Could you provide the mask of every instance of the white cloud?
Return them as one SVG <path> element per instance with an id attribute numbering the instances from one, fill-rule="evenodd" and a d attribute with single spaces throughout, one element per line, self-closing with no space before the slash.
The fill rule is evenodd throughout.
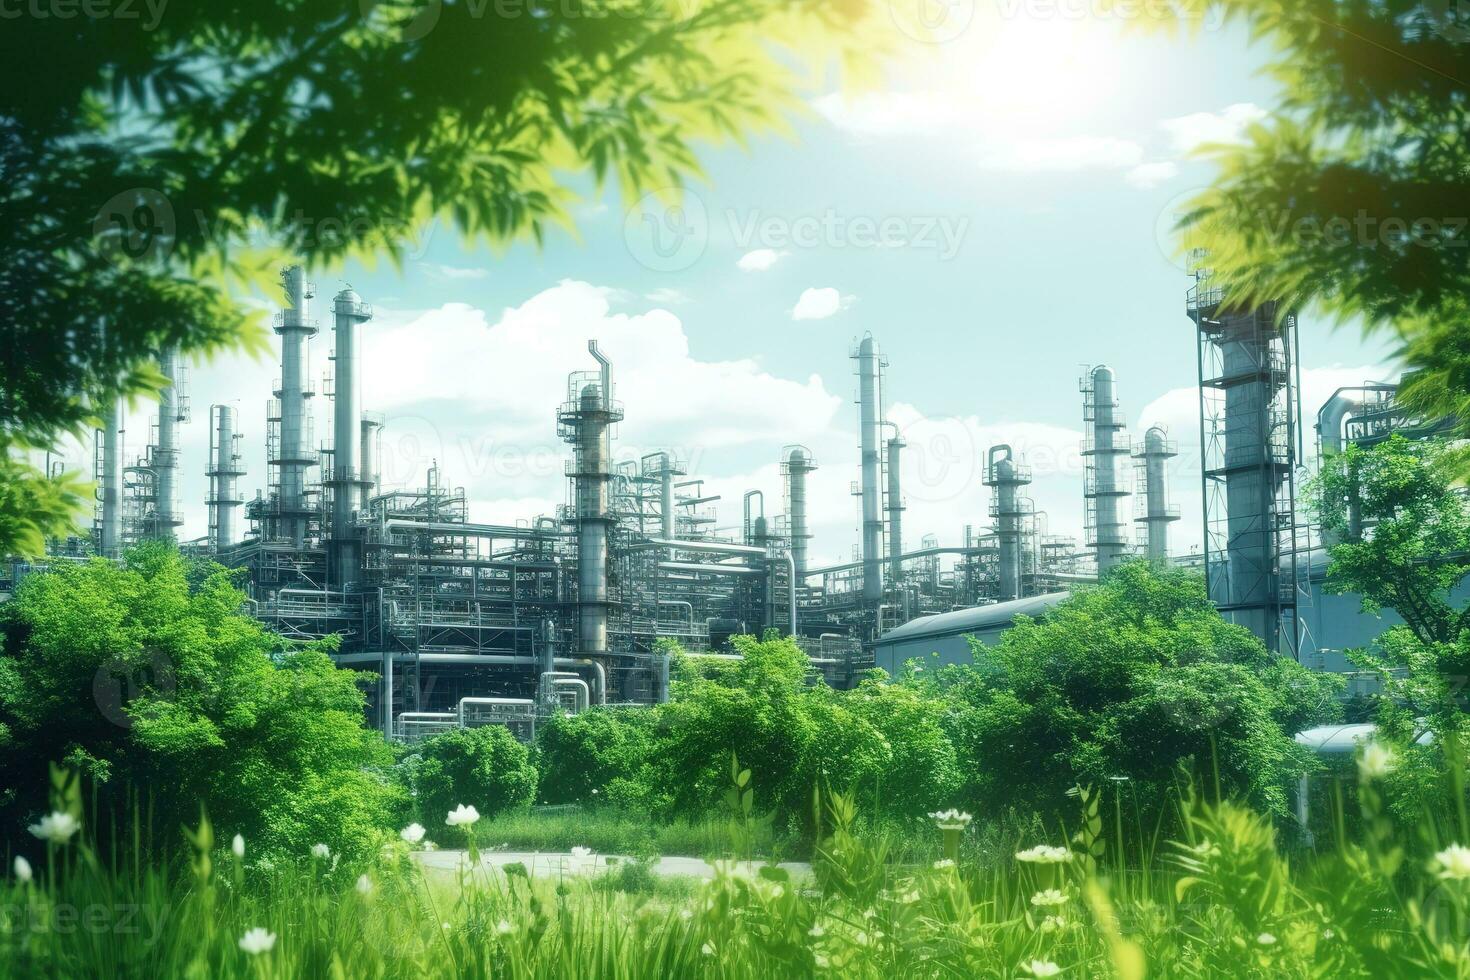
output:
<path id="1" fill-rule="evenodd" d="M 1235 103 L 1217 113 L 1200 112 L 1161 121 L 1159 126 L 1169 135 L 1173 151 L 1179 155 L 1188 155 L 1204 145 L 1237 143 L 1244 140 L 1249 127 L 1265 118 L 1268 114 L 1266 110 L 1252 103 Z"/>
<path id="2" fill-rule="evenodd" d="M 678 289 L 666 287 L 659 287 L 645 294 L 645 298 L 650 302 L 667 305 L 678 305 L 689 301 L 689 296 Z"/>
<path id="3" fill-rule="evenodd" d="M 759 248 L 746 253 L 737 261 L 737 265 L 742 271 L 751 272 L 762 272 L 771 269 L 780 259 L 790 254 L 786 251 L 767 248 Z"/>
<path id="4" fill-rule="evenodd" d="M 1154 161 L 1140 164 L 1132 169 L 1125 175 L 1125 179 L 1133 186 L 1142 189 L 1150 189 L 1175 177 L 1179 171 L 1177 164 L 1171 161 Z"/>
<path id="5" fill-rule="evenodd" d="M 481 267 L 463 267 L 434 263 L 420 262 L 419 267 L 431 278 L 443 281 L 468 280 L 476 280 L 486 278 L 488 274 L 488 269 Z"/>
<path id="6" fill-rule="evenodd" d="M 854 297 L 841 295 L 837 289 L 830 287 L 812 287 L 803 291 L 791 313 L 792 319 L 797 321 L 825 319 L 832 316 L 851 305 Z"/>

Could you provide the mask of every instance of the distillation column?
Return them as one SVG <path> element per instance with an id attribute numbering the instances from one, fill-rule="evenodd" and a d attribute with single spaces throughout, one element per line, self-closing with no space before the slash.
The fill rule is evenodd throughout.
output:
<path id="1" fill-rule="evenodd" d="M 611 425 L 622 419 L 623 413 L 613 398 L 611 365 L 592 340 L 587 347 L 601 367 L 597 375 L 579 371 L 569 377 L 568 398 L 558 412 L 559 432 L 574 446 L 575 456 L 570 475 L 574 481 L 578 566 L 578 609 L 580 653 L 601 657 L 608 652 L 609 593 L 608 588 L 608 533 L 612 518 L 609 512 L 611 437 Z"/>
<path id="2" fill-rule="evenodd" d="M 113 558 L 119 557 L 121 544 L 122 463 L 124 437 L 122 404 L 120 399 L 112 399 L 104 415 L 103 428 L 96 433 L 99 443 L 98 484 L 98 496 L 100 500 L 100 517 L 98 529 L 98 547 L 102 557 Z"/>
<path id="3" fill-rule="evenodd" d="M 210 482 L 210 492 L 207 502 L 209 514 L 210 546 L 218 551 L 232 547 L 237 541 L 237 510 L 244 502 L 238 491 L 238 478 L 246 473 L 239 445 L 242 437 L 237 430 L 237 412 L 233 406 L 216 404 L 210 407 L 210 436 L 209 467 L 206 474 Z"/>
<path id="4" fill-rule="evenodd" d="M 1296 523 L 1294 474 L 1297 463 L 1298 410 L 1293 361 L 1296 329 L 1295 316 L 1270 302 L 1253 309 L 1230 308 L 1224 304 L 1224 289 L 1211 283 L 1210 270 L 1200 267 L 1186 307 L 1198 330 L 1199 353 L 1206 578 L 1210 598 L 1226 618 L 1251 630 L 1271 650 L 1295 656 L 1298 644 L 1297 595 L 1305 588 L 1297 555 L 1306 542 Z"/>
<path id="5" fill-rule="evenodd" d="M 808 542 L 812 536 L 808 529 L 807 500 L 807 476 L 817 468 L 810 452 L 805 447 L 795 446 L 785 451 L 783 463 L 790 552 L 797 586 L 804 584 L 808 552 Z"/>
<path id="6" fill-rule="evenodd" d="M 1084 405 L 1084 421 L 1091 424 L 1090 435 L 1082 450 L 1089 464 L 1085 492 L 1091 539 L 1088 543 L 1093 547 L 1099 576 L 1104 575 L 1125 557 L 1128 549 L 1126 525 L 1123 515 L 1123 498 L 1129 494 L 1120 473 L 1122 459 L 1130 450 L 1127 439 L 1121 435 L 1124 426 L 1116 393 L 1115 373 L 1106 365 L 1097 367 L 1083 379 Z"/>
<path id="7" fill-rule="evenodd" d="M 999 548 L 999 602 L 1021 598 L 1023 590 L 1025 519 L 1029 511 L 1028 502 L 1019 496 L 1018 489 L 1032 482 L 1029 467 L 1015 463 L 1010 445 L 997 445 L 989 450 L 984 484 L 992 488 L 991 513 L 995 521 Z"/>
<path id="8" fill-rule="evenodd" d="M 853 356 L 858 362 L 860 420 L 863 592 L 865 607 L 876 611 L 882 597 L 882 578 L 881 561 L 883 526 L 880 510 L 880 463 L 881 445 L 880 371 L 883 364 L 876 344 L 871 336 L 864 336 Z"/>
<path id="9" fill-rule="evenodd" d="M 1168 559 L 1168 538 L 1169 524 L 1180 519 L 1178 507 L 1169 505 L 1166 466 L 1168 460 L 1178 455 L 1177 445 L 1169 440 L 1163 428 L 1155 426 L 1147 430 L 1141 450 L 1135 454 L 1140 473 L 1140 483 L 1144 499 L 1144 511 L 1135 520 L 1145 528 L 1146 554 L 1150 561 L 1162 563 Z"/>
<path id="10" fill-rule="evenodd" d="M 354 291 L 347 287 L 334 297 L 333 471 L 330 482 L 333 492 L 330 562 L 335 582 L 341 587 L 356 580 L 361 566 L 361 549 L 355 526 L 355 519 L 368 478 L 359 468 L 362 462 L 361 359 L 361 326 L 373 316 L 372 308 Z"/>
<path id="11" fill-rule="evenodd" d="M 370 498 L 379 492 L 380 477 L 379 464 L 381 431 L 383 426 L 382 418 L 374 414 L 364 413 L 360 421 L 360 486 L 359 509 L 364 512 L 368 510 Z"/>
<path id="12" fill-rule="evenodd" d="M 162 539 L 173 539 L 175 528 L 182 524 L 178 511 L 177 477 L 179 465 L 178 424 L 188 420 L 187 403 L 182 391 L 183 381 L 176 350 L 172 348 L 160 352 L 158 360 L 161 372 L 169 381 L 160 391 L 157 440 L 153 462 L 156 490 L 154 535 Z"/>
<path id="13" fill-rule="evenodd" d="M 902 566 L 902 515 L 905 508 L 902 500 L 900 471 L 901 453 L 906 444 L 896 435 L 887 442 L 887 499 L 889 575 L 892 584 L 896 585 L 901 578 Z"/>
<path id="14" fill-rule="evenodd" d="M 280 467 L 279 494 L 280 534 L 297 547 L 302 547 L 306 539 L 308 510 L 306 500 L 307 470 L 318 461 L 309 444 L 308 398 L 313 394 L 307 384 L 307 340 L 317 334 L 317 325 L 309 316 L 309 301 L 315 296 L 315 285 L 306 281 L 304 270 L 299 264 L 282 270 L 281 279 L 288 305 L 276 318 L 275 330 L 281 337 L 281 377 L 279 390 L 275 393 L 280 401 L 280 440 L 277 458 L 271 461 Z"/>

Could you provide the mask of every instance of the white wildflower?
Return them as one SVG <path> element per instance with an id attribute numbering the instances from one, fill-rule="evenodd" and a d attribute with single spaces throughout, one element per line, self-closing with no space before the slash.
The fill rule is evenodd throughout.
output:
<path id="1" fill-rule="evenodd" d="M 29 862 L 22 856 L 17 855 L 14 860 L 13 867 L 15 876 L 21 883 L 28 883 L 32 881 L 33 877 L 33 871 Z"/>
<path id="2" fill-rule="evenodd" d="M 1069 900 L 1069 896 L 1056 889 L 1046 889 L 1033 895 L 1030 901 L 1032 905 L 1040 907 L 1051 907 L 1065 905 Z"/>
<path id="3" fill-rule="evenodd" d="M 773 899 L 780 899 L 784 894 L 784 889 L 782 885 L 777 884 L 772 887 L 770 894 Z"/>
<path id="4" fill-rule="evenodd" d="M 329 859 L 331 855 L 331 851 L 328 845 L 324 843 L 316 843 L 311 849 L 311 853 L 314 858 L 325 860 Z"/>
<path id="5" fill-rule="evenodd" d="M 406 827 L 401 830 L 399 835 L 402 840 L 411 845 L 417 845 L 424 839 L 426 832 L 424 827 L 415 822 Z"/>
<path id="6" fill-rule="evenodd" d="M 680 920 L 687 922 L 691 920 L 693 916 L 692 910 L 685 908 L 680 910 L 679 914 Z"/>
<path id="7" fill-rule="evenodd" d="M 972 821 L 972 815 L 953 809 L 929 813 L 930 818 L 934 820 L 940 830 L 954 830 L 963 831 Z"/>
<path id="8" fill-rule="evenodd" d="M 1056 915 L 1048 915 L 1039 926 L 1040 931 L 1044 933 L 1050 933 L 1065 928 L 1067 923 L 1064 917 Z"/>
<path id="9" fill-rule="evenodd" d="M 1040 978 L 1056 976 L 1061 972 L 1061 968 L 1055 963 L 1050 961 L 1033 959 L 1024 968 L 1033 976 Z"/>
<path id="10" fill-rule="evenodd" d="M 710 943 L 706 942 L 701 946 L 701 953 L 706 956 L 713 956 L 715 951 L 714 948 Z"/>
<path id="11" fill-rule="evenodd" d="M 245 852 L 245 842 L 243 836 L 237 833 L 233 837 L 231 844 L 231 850 L 236 859 L 244 860 Z"/>
<path id="12" fill-rule="evenodd" d="M 1031 863 L 1048 864 L 1066 863 L 1072 860 L 1072 853 L 1067 848 L 1044 845 L 1038 845 L 1032 848 L 1016 853 L 1015 857 L 1018 861 Z"/>
<path id="13" fill-rule="evenodd" d="M 41 818 L 39 822 L 30 826 L 28 830 L 34 836 L 40 839 L 59 844 L 66 844 L 69 840 L 80 828 L 80 822 L 70 813 L 57 811 Z"/>
<path id="14" fill-rule="evenodd" d="M 899 896 L 899 901 L 904 904 L 911 904 L 919 900 L 921 894 L 916 890 L 910 890 Z"/>
<path id="15" fill-rule="evenodd" d="M 828 968 L 830 961 L 826 955 L 819 953 L 814 953 L 814 964 L 819 968 Z"/>
<path id="16" fill-rule="evenodd" d="M 1267 932 L 1263 932 L 1257 936 L 1257 943 L 1264 946 L 1272 945 L 1276 943 L 1276 937 L 1272 934 Z"/>
<path id="17" fill-rule="evenodd" d="M 508 920 L 503 919 L 499 921 L 496 927 L 497 934 L 502 935 L 508 935 L 514 931 L 514 927 L 510 924 Z"/>
<path id="18" fill-rule="evenodd" d="M 825 930 L 820 922 L 815 922 L 808 932 L 809 935 L 815 938 L 819 938 L 825 935 Z"/>
<path id="19" fill-rule="evenodd" d="M 446 819 L 446 824 L 450 826 L 470 826 L 481 818 L 476 808 L 470 805 L 459 804 L 455 810 L 448 813 Z"/>
<path id="20" fill-rule="evenodd" d="M 1365 781 L 1370 781 L 1380 779 L 1388 775 L 1397 765 L 1397 755 L 1392 748 L 1376 741 L 1370 741 L 1364 747 L 1358 759 L 1359 776 Z"/>
<path id="21" fill-rule="evenodd" d="M 1442 879 L 1452 879 L 1461 880 L 1470 878 L 1470 849 L 1458 844 L 1452 844 L 1447 848 L 1437 853 L 1435 859 L 1440 869 L 1437 875 Z"/>
<path id="22" fill-rule="evenodd" d="M 373 883 L 367 874 L 361 874 L 357 880 L 356 885 L 356 889 L 360 894 L 365 896 L 370 895 L 374 887 Z"/>
<path id="23" fill-rule="evenodd" d="M 936 870 L 942 870 L 955 867 L 955 862 L 951 859 L 942 859 L 934 862 L 933 867 Z"/>
<path id="24" fill-rule="evenodd" d="M 268 952 L 272 950 L 277 939 L 276 935 L 261 927 L 254 927 L 247 931 L 238 942 L 239 948 L 247 954 L 254 955 Z"/>

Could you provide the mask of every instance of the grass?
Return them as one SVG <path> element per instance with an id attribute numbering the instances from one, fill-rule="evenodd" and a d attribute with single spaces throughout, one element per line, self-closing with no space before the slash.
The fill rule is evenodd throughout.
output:
<path id="1" fill-rule="evenodd" d="M 712 882 L 655 882 L 624 869 L 589 879 L 531 879 L 513 869 L 504 876 L 474 861 L 453 881 L 427 882 L 402 842 L 389 846 L 365 869 L 319 858 L 250 869 L 202 828 L 184 869 L 102 863 L 82 837 L 49 848 L 30 882 L 11 876 L 0 888 L 0 977 L 514 977 L 1029 977 L 1344 977 L 1469 975 L 1470 851 L 1460 860 L 1436 827 L 1397 828 L 1382 814 L 1371 786 L 1364 786 L 1365 836 L 1286 859 L 1270 820 L 1232 803 L 1189 802 L 1183 834 L 1147 867 L 1113 867 L 1124 832 L 1096 795 L 1082 795 L 1074 836 L 994 862 L 972 862 L 964 846 L 981 828 L 928 834 L 935 847 L 958 858 L 909 865 L 895 860 L 892 839 L 862 833 L 855 805 L 833 795 L 812 884 L 798 884 L 772 866 L 747 876 L 720 862 Z M 1443 851 L 1428 864 L 1403 857 L 1415 838 Z M 251 953 L 240 942 L 256 928 L 274 939 Z"/>
<path id="2" fill-rule="evenodd" d="M 657 854 L 702 858 L 728 856 L 731 848 L 727 820 L 711 819 L 654 824 L 645 816 L 625 813 L 609 807 L 587 809 L 569 807 L 565 808 L 511 811 L 486 818 L 476 825 L 476 837 L 481 846 L 514 851 L 561 852 L 581 845 L 600 853 L 638 856 Z M 767 830 L 756 840 L 756 853 L 767 857 L 781 850 L 779 839 Z"/>

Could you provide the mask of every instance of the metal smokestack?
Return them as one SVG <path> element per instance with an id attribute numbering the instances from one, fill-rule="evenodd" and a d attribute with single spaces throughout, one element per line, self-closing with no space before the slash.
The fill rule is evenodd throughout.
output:
<path id="1" fill-rule="evenodd" d="M 232 546 L 237 542 L 237 508 L 245 502 L 238 491 L 238 478 L 245 473 L 242 455 L 238 446 L 242 436 L 237 432 L 237 412 L 233 406 L 217 405 L 210 406 L 210 436 L 209 467 L 206 474 L 210 481 L 210 494 L 207 502 L 209 514 L 210 544 L 217 552 Z"/>
<path id="2" fill-rule="evenodd" d="M 1082 449 L 1089 462 L 1085 490 L 1091 544 L 1095 552 L 1098 574 L 1102 575 L 1117 565 L 1127 554 L 1128 546 L 1122 503 L 1128 491 L 1120 474 L 1120 461 L 1129 451 L 1128 441 L 1120 435 L 1124 426 L 1116 393 L 1115 374 L 1111 368 L 1104 365 L 1095 368 L 1083 379 L 1084 405 L 1084 421 L 1090 423 L 1090 437 Z"/>
<path id="3" fill-rule="evenodd" d="M 1144 492 L 1145 510 L 1136 520 L 1144 525 L 1146 536 L 1146 553 L 1149 561 L 1162 562 L 1168 559 L 1168 532 L 1169 524 L 1180 519 L 1178 508 L 1169 504 L 1166 468 L 1167 460 L 1178 455 L 1177 445 L 1168 440 L 1166 431 L 1158 426 L 1147 429 L 1142 449 L 1134 456 L 1139 461 L 1140 479 Z"/>
<path id="4" fill-rule="evenodd" d="M 306 383 L 307 370 L 306 341 L 317 333 L 317 325 L 309 316 L 309 301 L 315 296 L 315 286 L 307 281 L 301 265 L 292 265 L 281 272 L 281 280 L 288 305 L 276 318 L 275 330 L 281 337 L 281 388 L 275 393 L 280 401 L 280 436 L 278 457 L 273 461 L 280 467 L 279 502 L 281 517 L 281 535 L 299 548 L 305 544 L 308 510 L 305 493 L 307 469 L 319 460 L 308 444 L 310 440 L 307 400 L 312 394 Z"/>
<path id="5" fill-rule="evenodd" d="M 330 553 L 336 581 L 343 585 L 356 579 L 361 565 L 360 543 L 355 530 L 355 519 L 367 476 L 359 471 L 362 453 L 362 430 L 360 376 L 361 356 L 360 351 L 361 325 L 372 318 L 373 311 L 350 286 L 338 293 L 334 300 L 334 384 L 333 469 L 330 482 L 333 492 L 331 544 Z"/>
<path id="6" fill-rule="evenodd" d="M 863 588 L 863 599 L 869 609 L 876 610 L 882 598 L 881 558 L 883 527 L 880 511 L 880 441 L 881 411 L 879 402 L 880 392 L 880 371 L 883 364 L 876 344 L 871 336 L 864 336 L 853 356 L 858 361 L 860 424 Z"/>
<path id="7" fill-rule="evenodd" d="M 674 486 L 674 467 L 669 455 L 666 451 L 661 457 L 660 482 L 661 534 L 664 540 L 675 540 L 677 526 L 675 509 L 677 505 Z"/>
<path id="8" fill-rule="evenodd" d="M 887 464 L 888 468 L 887 483 L 888 496 L 887 505 L 889 533 L 888 537 L 889 577 L 895 585 L 902 575 L 902 515 L 905 508 L 902 500 L 900 470 L 902 449 L 907 445 L 896 435 L 887 442 Z"/>

